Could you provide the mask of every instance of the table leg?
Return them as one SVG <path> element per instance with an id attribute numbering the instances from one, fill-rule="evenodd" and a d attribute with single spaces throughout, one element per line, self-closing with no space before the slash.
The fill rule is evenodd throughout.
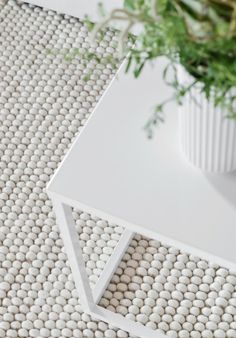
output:
<path id="1" fill-rule="evenodd" d="M 105 268 L 95 288 L 92 292 L 86 270 L 81 249 L 79 243 L 79 237 L 76 231 L 75 224 L 72 215 L 72 211 L 71 207 L 65 204 L 56 196 L 51 196 L 53 206 L 57 219 L 57 223 L 60 229 L 62 238 L 74 279 L 76 288 L 77 289 L 81 304 L 86 312 L 98 320 L 102 320 L 141 338 L 165 338 L 166 336 L 139 323 L 130 320 L 120 315 L 107 310 L 96 304 L 99 300 L 105 287 L 108 283 L 114 271 L 133 237 L 134 233 L 126 229 L 121 237 L 119 242 Z"/>
<path id="2" fill-rule="evenodd" d="M 82 251 L 79 244 L 79 237 L 76 231 L 75 224 L 72 215 L 72 210 L 70 206 L 66 205 L 60 201 L 57 197 L 52 197 L 53 208 L 56 215 L 57 221 L 58 226 L 59 226 L 63 242 L 68 258 L 69 263 L 71 268 L 75 283 L 76 288 L 78 292 L 81 304 L 88 313 L 92 312 L 93 308 L 95 304 L 92 293 L 83 258 Z"/>

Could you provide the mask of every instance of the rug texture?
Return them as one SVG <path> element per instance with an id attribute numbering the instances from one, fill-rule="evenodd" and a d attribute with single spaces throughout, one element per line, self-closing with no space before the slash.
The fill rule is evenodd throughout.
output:
<path id="1" fill-rule="evenodd" d="M 98 61 L 114 54 L 117 37 L 115 31 L 107 30 L 100 43 L 91 45 L 86 27 L 79 20 L 25 4 L 20 6 L 9 0 L 0 11 L 0 206 L 0 337 L 6 338 L 31 337 L 65 337 L 72 338 L 91 337 L 103 338 L 130 337 L 127 333 L 102 322 L 98 322 L 83 312 L 79 300 L 50 201 L 45 192 L 45 187 L 69 148 L 75 136 L 80 132 L 91 112 L 114 75 L 114 68 L 108 64 Z M 134 321 L 138 321 L 170 337 L 189 338 L 236 338 L 236 275 L 224 268 L 162 243 L 136 235 L 119 266 L 101 300 L 101 305 Z M 91 286 L 95 284 L 120 237 L 122 228 L 81 211 L 73 212 L 85 260 Z M 100 57 L 88 60 L 87 52 L 96 53 Z"/>

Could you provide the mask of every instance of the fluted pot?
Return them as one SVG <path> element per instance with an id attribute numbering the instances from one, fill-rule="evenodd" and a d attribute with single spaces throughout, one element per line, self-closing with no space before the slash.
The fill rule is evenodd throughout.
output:
<path id="1" fill-rule="evenodd" d="M 205 94 L 201 92 L 201 85 L 195 85 L 185 97 L 183 103 L 179 108 L 179 121 L 180 141 L 181 147 L 186 157 L 191 164 L 206 172 L 213 173 L 228 173 L 236 170 L 236 121 L 228 117 L 228 112 L 221 107 L 215 107 L 213 100 L 213 93 L 210 99 L 206 98 Z M 192 78 L 183 68 L 179 68 L 179 81 L 185 85 L 192 83 Z M 236 87 L 229 95 L 236 95 Z"/>

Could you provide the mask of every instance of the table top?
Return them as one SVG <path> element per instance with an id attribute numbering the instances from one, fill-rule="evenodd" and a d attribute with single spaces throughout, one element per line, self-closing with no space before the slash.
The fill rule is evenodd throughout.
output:
<path id="1" fill-rule="evenodd" d="M 151 113 L 154 106 L 172 94 L 171 90 L 162 82 L 161 74 L 166 60 L 160 58 L 154 67 L 148 64 L 139 79 L 134 79 L 132 74 L 124 75 L 124 64 L 120 69 L 116 77 L 103 96 L 87 124 L 76 140 L 49 184 L 47 192 L 56 194 L 66 203 L 123 225 L 133 230 L 149 236 L 154 233 L 158 233 L 161 239 L 172 245 L 180 246 L 184 249 L 194 248 L 194 253 L 207 253 L 207 259 L 214 259 L 220 257 L 220 262 L 229 264 L 233 270 L 236 266 L 236 175 L 207 175 L 188 164 L 180 150 L 178 138 L 178 109 L 174 102 L 168 105 L 165 112 L 165 122 L 157 128 L 154 139 L 149 140 L 144 132 L 143 127 Z"/>

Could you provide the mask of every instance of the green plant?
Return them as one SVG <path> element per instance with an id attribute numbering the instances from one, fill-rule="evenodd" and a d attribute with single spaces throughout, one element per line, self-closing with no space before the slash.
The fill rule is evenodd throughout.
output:
<path id="1" fill-rule="evenodd" d="M 135 24 L 141 24 L 142 29 L 128 55 L 127 70 L 133 69 L 135 78 L 139 76 L 147 62 L 165 54 L 169 62 L 163 74 L 164 79 L 175 89 L 174 99 L 181 103 L 182 99 L 195 83 L 202 83 L 202 90 L 208 98 L 214 90 L 215 105 L 222 105 L 227 109 L 229 118 L 236 118 L 235 105 L 235 96 L 227 95 L 236 84 L 236 0 L 125 0 L 123 9 L 114 9 L 101 23 L 94 26 L 93 37 L 113 20 L 124 22 L 124 28 L 120 33 L 119 48 L 121 56 L 126 54 L 125 46 L 128 37 L 134 38 L 130 33 Z M 186 87 L 179 83 L 176 72 L 176 68 L 179 63 L 193 76 L 193 83 Z M 154 126 L 163 119 L 161 113 L 165 102 L 157 106 L 153 115 L 148 122 L 146 127 L 151 137 Z M 168 76 L 170 67 L 175 75 L 170 82 Z"/>

